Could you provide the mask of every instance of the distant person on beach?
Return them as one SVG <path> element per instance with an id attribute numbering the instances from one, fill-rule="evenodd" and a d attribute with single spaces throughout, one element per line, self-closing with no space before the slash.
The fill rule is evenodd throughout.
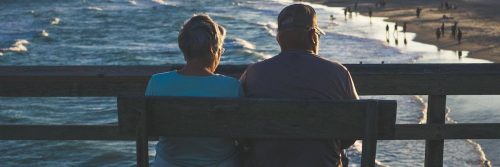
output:
<path id="1" fill-rule="evenodd" d="M 346 67 L 337 62 L 333 62 L 322 58 L 318 54 L 320 43 L 319 39 L 324 33 L 318 26 L 316 12 L 311 6 L 304 4 L 294 4 L 283 8 L 278 17 L 278 33 L 276 39 L 282 51 L 276 56 L 248 66 L 240 80 L 246 96 L 252 98 L 314 99 L 323 100 L 350 100 L 359 99 L 350 74 Z M 347 160 L 343 150 L 351 146 L 355 140 L 340 140 L 336 139 L 318 140 L 282 140 L 256 139 L 250 142 L 250 147 L 246 161 L 246 166 L 253 167 L 335 167 L 346 165 Z"/>
<path id="2" fill-rule="evenodd" d="M 344 16 L 347 17 L 347 7 L 343 9 L 344 11 Z"/>
<path id="3" fill-rule="evenodd" d="M 458 26 L 458 22 L 456 21 L 455 21 L 453 26 L 451 28 L 451 33 L 453 34 L 451 34 L 454 40 L 456 38 L 456 34 Z"/>
<path id="4" fill-rule="evenodd" d="M 419 18 L 420 18 L 421 13 L 422 9 L 419 7 L 417 7 L 416 10 L 416 17 Z"/>
<path id="5" fill-rule="evenodd" d="M 441 36 L 444 37 L 445 32 L 445 28 L 444 21 L 441 26 Z"/>
<path id="6" fill-rule="evenodd" d="M 386 33 L 390 32 L 389 31 L 389 25 L 387 23 L 385 30 L 386 28 Z"/>
<path id="7" fill-rule="evenodd" d="M 207 15 L 195 15 L 185 23 L 180 31 L 178 38 L 178 45 L 183 54 L 187 64 L 180 70 L 154 74 L 149 81 L 145 94 L 147 96 L 179 96 L 202 97 L 241 97 L 242 93 L 239 81 L 233 78 L 214 73 L 219 63 L 221 56 L 224 52 L 223 45 L 226 30 Z M 239 158 L 234 139 L 224 138 L 214 138 L 160 137 L 156 149 L 156 155 L 153 166 L 157 167 L 174 166 L 206 166 L 229 167 L 236 167 L 240 166 Z"/>
<path id="8" fill-rule="evenodd" d="M 403 33 L 406 33 L 407 29 L 407 22 L 404 22 L 403 25 Z"/>
<path id="9" fill-rule="evenodd" d="M 458 32 L 457 37 L 458 42 L 460 45 L 462 38 L 462 32 L 460 28 L 458 28 Z"/>
<path id="10" fill-rule="evenodd" d="M 370 7 L 368 13 L 370 18 L 371 19 L 373 13 L 371 8 Z"/>
<path id="11" fill-rule="evenodd" d="M 441 36 L 441 32 L 440 28 L 437 28 L 436 31 L 436 39 L 439 40 Z"/>

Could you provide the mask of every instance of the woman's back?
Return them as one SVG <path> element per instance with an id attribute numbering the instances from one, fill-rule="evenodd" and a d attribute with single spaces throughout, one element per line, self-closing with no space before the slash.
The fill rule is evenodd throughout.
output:
<path id="1" fill-rule="evenodd" d="M 238 158 L 233 139 L 215 138 L 188 138 L 166 137 L 161 137 L 156 147 L 157 155 L 154 166 L 232 166 L 237 166 Z M 178 96 L 201 97 L 240 97 L 242 92 L 238 80 L 218 74 L 206 76 L 189 76 L 180 74 L 174 70 L 170 72 L 162 73 L 153 75 L 149 82 L 145 95 L 148 96 Z"/>

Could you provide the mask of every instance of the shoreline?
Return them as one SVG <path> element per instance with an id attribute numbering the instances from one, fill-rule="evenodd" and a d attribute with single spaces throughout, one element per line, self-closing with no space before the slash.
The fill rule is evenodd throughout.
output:
<path id="1" fill-rule="evenodd" d="M 353 8 L 355 2 L 358 1 L 358 12 L 363 15 L 368 16 L 368 8 L 372 9 L 374 17 L 387 17 L 386 21 L 397 23 L 402 28 L 403 23 L 407 22 L 407 31 L 416 33 L 415 41 L 434 45 L 441 49 L 460 51 L 469 51 L 468 57 L 472 58 L 488 60 L 496 63 L 500 63 L 500 13 L 497 11 L 500 6 L 500 1 L 490 0 L 450 0 L 453 4 L 457 6 L 457 9 L 439 10 L 440 1 L 432 0 L 386 0 L 387 4 L 384 8 L 375 8 L 374 0 L 304 0 L 311 2 L 323 4 L 328 6 L 339 7 L 345 7 L 349 6 Z M 458 21 L 458 27 L 460 27 L 463 33 L 462 41 L 459 45 L 458 41 L 453 39 L 451 35 L 451 27 L 455 21 Z M 436 38 L 436 28 L 441 27 L 443 14 L 450 18 L 445 23 L 445 35 L 438 40 Z M 416 7 L 422 8 L 421 17 L 416 18 Z"/>

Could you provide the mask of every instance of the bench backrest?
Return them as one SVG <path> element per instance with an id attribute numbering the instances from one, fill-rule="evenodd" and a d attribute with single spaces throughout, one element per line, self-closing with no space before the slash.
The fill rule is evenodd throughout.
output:
<path id="1" fill-rule="evenodd" d="M 118 104 L 119 124 L 122 132 L 129 133 L 134 133 L 139 119 L 139 112 L 148 110 L 148 134 L 152 136 L 205 137 L 236 137 L 259 138 L 328 138 L 351 139 L 362 139 L 366 120 L 366 112 L 370 103 L 377 103 L 378 115 L 378 138 L 392 138 L 394 134 L 396 114 L 396 102 L 389 100 L 328 101 L 322 100 L 297 100 L 230 98 L 204 98 L 182 97 L 118 97 Z"/>
<path id="2" fill-rule="evenodd" d="M 375 162 L 377 139 L 386 137 L 392 138 L 395 130 L 396 108 L 396 102 L 384 100 L 328 101 L 323 100 L 259 99 L 231 98 L 205 98 L 183 97 L 118 97 L 119 126 L 123 132 L 137 132 L 137 165 L 146 167 L 149 165 L 148 154 L 148 136 L 194 137 L 258 138 L 305 139 L 363 139 L 363 146 L 361 166 L 366 167 L 375 166 Z"/>

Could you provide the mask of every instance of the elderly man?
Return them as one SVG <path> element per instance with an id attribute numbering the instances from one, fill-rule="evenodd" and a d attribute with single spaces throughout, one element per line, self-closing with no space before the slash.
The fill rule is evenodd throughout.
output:
<path id="1" fill-rule="evenodd" d="M 250 65 L 240 79 L 246 97 L 271 98 L 287 98 L 310 99 L 335 100 L 358 99 L 357 93 L 349 72 L 346 68 L 339 63 L 324 59 L 318 56 L 320 35 L 325 33 L 318 27 L 315 10 L 310 6 L 302 4 L 293 4 L 283 9 L 278 17 L 278 31 L 277 40 L 281 48 L 281 53 L 269 59 Z M 298 141 L 274 140 L 267 140 L 261 139 L 250 141 L 250 149 L 247 156 L 246 165 L 253 167 L 330 167 L 346 165 L 347 158 L 341 156 L 345 148 L 349 147 L 355 141 L 327 140 L 302 140 Z"/>

